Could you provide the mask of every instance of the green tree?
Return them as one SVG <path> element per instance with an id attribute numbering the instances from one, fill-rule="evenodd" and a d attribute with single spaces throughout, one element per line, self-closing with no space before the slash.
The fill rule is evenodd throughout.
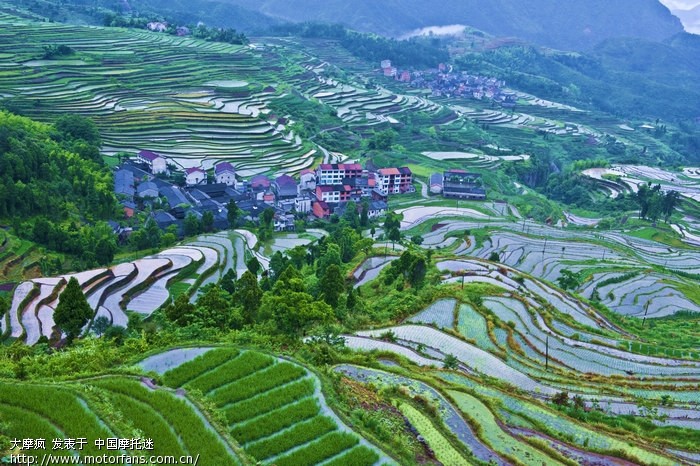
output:
<path id="1" fill-rule="evenodd" d="M 334 264 L 338 266 L 342 264 L 340 247 L 334 243 L 329 243 L 326 248 L 325 253 L 317 260 L 316 265 L 316 274 L 318 277 L 322 277 L 329 266 Z"/>
<path id="2" fill-rule="evenodd" d="M 256 256 L 252 256 L 246 263 L 247 268 L 253 275 L 257 276 L 261 268 L 261 264 L 260 263 Z"/>
<path id="3" fill-rule="evenodd" d="M 330 322 L 333 318 L 333 310 L 326 302 L 314 301 L 312 296 L 307 293 L 282 288 L 278 293 L 266 293 L 262 299 L 260 310 L 261 315 L 270 317 L 280 332 L 292 336 L 298 336 L 304 334 L 313 325 Z"/>
<path id="4" fill-rule="evenodd" d="M 233 299 L 242 306 L 243 315 L 243 319 L 246 324 L 250 324 L 255 323 L 263 294 L 259 286 L 256 275 L 247 270 L 236 283 L 236 292 Z"/>
<path id="5" fill-rule="evenodd" d="M 205 327 L 212 327 L 221 330 L 225 330 L 229 328 L 241 328 L 243 324 L 243 319 L 240 310 L 231 306 L 232 298 L 225 290 L 218 286 L 210 286 L 198 299 L 196 305 L 196 316 L 198 321 Z"/>
<path id="6" fill-rule="evenodd" d="M 90 329 L 98 336 L 102 336 L 111 325 L 110 319 L 105 316 L 98 316 L 94 321 Z"/>
<path id="7" fill-rule="evenodd" d="M 6 313 L 10 310 L 10 301 L 3 296 L 0 296 L 0 319 L 2 319 Z"/>
<path id="8" fill-rule="evenodd" d="M 572 271 L 568 269 L 563 269 L 559 278 L 557 278 L 557 282 L 562 289 L 569 290 L 574 290 L 578 288 L 581 284 L 581 280 L 579 274 Z"/>
<path id="9" fill-rule="evenodd" d="M 201 222 L 202 224 L 202 231 L 205 232 L 212 232 L 214 227 L 214 216 L 212 212 L 210 211 L 205 211 L 202 216 Z"/>
<path id="10" fill-rule="evenodd" d="M 270 260 L 269 266 L 272 276 L 273 283 L 288 266 L 289 264 L 289 259 L 279 251 L 276 251 L 272 256 Z"/>
<path id="11" fill-rule="evenodd" d="M 320 281 L 320 291 L 323 297 L 324 301 L 334 308 L 338 307 L 338 301 L 340 296 L 345 290 L 345 282 L 340 268 L 337 264 L 332 264 L 327 268 Z"/>
<path id="12" fill-rule="evenodd" d="M 75 277 L 71 277 L 66 287 L 61 293 L 59 297 L 59 302 L 54 313 L 54 320 L 56 324 L 67 336 L 68 341 L 71 342 L 79 335 L 81 330 L 87 323 L 94 313 L 87 301 Z"/>
<path id="13" fill-rule="evenodd" d="M 239 217 L 241 212 L 240 208 L 237 205 L 235 201 L 232 198 L 227 205 L 227 219 L 229 223 L 229 228 L 235 228 Z"/>
<path id="14" fill-rule="evenodd" d="M 346 221 L 349 226 L 354 229 L 358 229 L 360 225 L 360 216 L 358 212 L 357 205 L 354 201 L 346 202 L 346 207 L 343 213 L 342 219 Z"/>
<path id="15" fill-rule="evenodd" d="M 455 356 L 451 354 L 447 354 L 444 360 L 443 361 L 443 367 L 446 369 L 453 370 L 457 370 L 459 367 L 459 361 Z"/>
<path id="16" fill-rule="evenodd" d="M 194 321 L 196 308 L 194 304 L 190 303 L 189 297 L 186 293 L 182 293 L 172 302 L 164 308 L 164 312 L 168 320 L 180 326 L 186 326 L 190 324 Z"/>
<path id="17" fill-rule="evenodd" d="M 370 203 L 367 197 L 364 197 L 361 202 L 360 223 L 360 227 L 367 227 L 369 224 L 369 215 Z"/>
<path id="18" fill-rule="evenodd" d="M 197 216 L 190 212 L 185 218 L 183 227 L 185 236 L 193 236 L 198 234 L 201 230 L 201 224 Z"/>
<path id="19" fill-rule="evenodd" d="M 114 241 L 106 238 L 101 238 L 95 246 L 95 257 L 98 264 L 104 266 L 109 264 L 113 261 L 114 257 L 117 250 L 117 246 Z"/>
<path id="20" fill-rule="evenodd" d="M 287 251 L 287 255 L 288 255 L 291 263 L 295 268 L 300 269 L 306 264 L 308 254 L 307 250 L 305 246 L 295 246 L 295 247 Z"/>
<path id="21" fill-rule="evenodd" d="M 236 283 L 237 277 L 235 269 L 231 268 L 226 272 L 218 284 L 226 291 L 232 295 L 236 292 Z"/>

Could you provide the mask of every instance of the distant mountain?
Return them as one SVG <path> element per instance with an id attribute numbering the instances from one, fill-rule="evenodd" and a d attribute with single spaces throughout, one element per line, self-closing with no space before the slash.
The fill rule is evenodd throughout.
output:
<path id="1" fill-rule="evenodd" d="M 560 49 L 588 50 L 607 38 L 630 37 L 656 41 L 666 39 L 684 30 L 680 20 L 657 0 L 442 0 L 438 2 L 430 0 L 298 0 L 219 0 L 260 12 L 272 17 L 294 22 L 312 21 L 341 23 L 353 29 L 394 37 L 399 37 L 411 31 L 425 27 L 458 24 L 468 25 L 498 36 L 513 36 L 538 44 Z"/>
<path id="2" fill-rule="evenodd" d="M 696 34 L 700 34 L 700 4 L 694 8 L 687 10 L 672 10 L 672 13 L 676 16 L 680 18 L 685 27 L 687 31 Z"/>

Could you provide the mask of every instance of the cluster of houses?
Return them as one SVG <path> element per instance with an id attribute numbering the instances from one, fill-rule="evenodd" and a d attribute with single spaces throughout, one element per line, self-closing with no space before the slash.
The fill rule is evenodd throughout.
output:
<path id="1" fill-rule="evenodd" d="M 154 32 L 166 32 L 170 26 L 167 22 L 155 21 L 147 23 L 147 29 Z M 176 26 L 175 31 L 176 35 L 182 37 L 190 35 L 190 29 L 185 26 Z"/>
<path id="2" fill-rule="evenodd" d="M 212 174 L 197 166 L 184 170 L 184 187 L 168 180 L 169 170 L 165 158 L 151 151 L 140 151 L 135 160 L 126 162 L 117 168 L 114 177 L 114 190 L 122 205 L 125 217 L 130 218 L 149 205 L 154 219 L 162 229 L 176 224 L 181 232 L 186 217 L 191 214 L 201 218 L 205 212 L 213 213 L 215 229 L 229 228 L 227 207 L 232 200 L 242 212 L 242 219 L 255 222 L 261 212 L 268 208 L 275 209 L 274 226 L 276 231 L 294 230 L 296 217 L 326 218 L 343 212 L 346 204 L 367 199 L 369 218 L 375 218 L 386 214 L 388 195 L 414 192 L 412 172 L 406 167 L 367 170 L 357 163 L 339 164 L 322 164 L 315 170 L 306 169 L 301 172 L 298 180 L 286 174 L 275 178 L 259 175 L 243 181 L 230 162 L 221 162 L 214 165 Z"/>
<path id="3" fill-rule="evenodd" d="M 514 108 L 517 102 L 517 94 L 505 88 L 505 81 L 491 77 L 472 75 L 464 71 L 456 72 L 451 65 L 440 63 L 437 69 L 418 71 L 399 70 L 391 65 L 391 60 L 382 60 L 381 66 L 384 76 L 406 83 L 415 88 L 431 90 L 433 97 L 456 97 L 480 100 L 490 100 L 498 103 L 505 108 Z"/>

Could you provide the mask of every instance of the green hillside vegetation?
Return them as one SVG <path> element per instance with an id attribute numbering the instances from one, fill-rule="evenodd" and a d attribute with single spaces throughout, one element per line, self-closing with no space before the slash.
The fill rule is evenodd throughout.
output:
<path id="1" fill-rule="evenodd" d="M 96 129 L 90 120 L 77 116 L 66 116 L 59 119 L 51 126 L 0 111 L 0 218 L 4 224 L 13 226 L 15 231 L 21 238 L 34 241 L 54 251 L 65 252 L 85 258 L 85 265 L 108 262 L 112 259 L 96 256 L 97 243 L 101 241 L 114 242 L 112 230 L 101 221 L 113 218 L 116 210 L 116 201 L 113 191 L 111 172 L 103 165 L 99 151 L 100 139 Z"/>

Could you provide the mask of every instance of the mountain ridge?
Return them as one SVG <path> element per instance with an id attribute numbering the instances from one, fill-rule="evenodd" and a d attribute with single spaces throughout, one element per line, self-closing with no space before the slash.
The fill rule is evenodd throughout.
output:
<path id="1" fill-rule="evenodd" d="M 560 49 L 589 50 L 605 39 L 620 37 L 630 37 L 658 41 L 667 39 L 684 30 L 680 20 L 665 6 L 656 0 L 619 0 L 615 2 L 607 2 L 603 0 L 590 0 L 583 2 L 564 2 L 556 0 L 534 0 L 525 4 L 517 0 L 494 0 L 487 3 L 477 0 L 444 0 L 439 8 L 425 0 L 387 0 L 380 3 L 369 0 L 359 0 L 349 4 L 340 0 L 303 0 L 295 2 L 286 2 L 282 0 L 220 0 L 282 20 L 294 22 L 314 21 L 339 23 L 362 32 L 371 32 L 390 37 L 398 37 L 408 32 L 425 27 L 453 24 L 465 24 L 499 36 L 513 36 L 538 44 Z M 631 19 L 630 11 L 636 12 Z"/>

